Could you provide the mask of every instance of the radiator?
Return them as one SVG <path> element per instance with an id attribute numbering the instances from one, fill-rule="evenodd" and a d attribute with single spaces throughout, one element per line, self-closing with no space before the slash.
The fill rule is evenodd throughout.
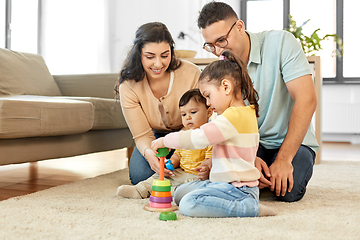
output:
<path id="1" fill-rule="evenodd" d="M 326 104 L 323 104 L 322 115 L 322 133 L 337 133 L 356 134 L 360 134 L 360 103 L 354 104 L 337 104 L 330 103 Z"/>

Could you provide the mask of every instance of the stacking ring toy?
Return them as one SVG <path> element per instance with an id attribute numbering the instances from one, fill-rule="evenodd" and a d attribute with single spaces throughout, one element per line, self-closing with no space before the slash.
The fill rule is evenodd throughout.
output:
<path id="1" fill-rule="evenodd" d="M 151 195 L 155 197 L 171 197 L 171 192 L 164 192 L 152 191 L 152 194 Z"/>
<path id="2" fill-rule="evenodd" d="M 159 216 L 159 219 L 164 221 L 173 220 L 177 220 L 177 216 L 175 212 L 161 212 Z"/>
<path id="3" fill-rule="evenodd" d="M 152 186 L 152 190 L 155 191 L 164 192 L 171 191 L 171 186 Z"/>
<path id="4" fill-rule="evenodd" d="M 157 208 L 169 208 L 173 205 L 170 203 L 162 203 L 150 202 L 150 207 Z"/>
<path id="5" fill-rule="evenodd" d="M 164 180 L 154 179 L 152 185 L 155 186 L 171 186 L 170 180 L 166 179 Z"/>
<path id="6" fill-rule="evenodd" d="M 158 197 L 150 196 L 150 202 L 163 203 L 171 203 L 173 199 L 172 197 Z"/>

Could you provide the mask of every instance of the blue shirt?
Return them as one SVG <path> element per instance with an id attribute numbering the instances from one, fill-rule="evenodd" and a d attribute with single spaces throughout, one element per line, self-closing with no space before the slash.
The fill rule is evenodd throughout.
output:
<path id="1" fill-rule="evenodd" d="M 308 61 L 300 45 L 290 32 L 284 31 L 279 31 L 266 31 L 254 34 L 254 33 L 247 32 L 250 37 L 251 47 L 248 65 L 248 72 L 259 95 L 259 115 L 258 122 L 260 137 L 260 143 L 265 147 L 269 149 L 281 148 L 280 147 L 287 133 L 290 117 L 294 102 L 286 86 L 287 82 L 308 74 L 312 74 Z M 311 148 L 317 153 L 319 146 L 316 140 L 313 126 L 311 123 L 302 144 Z"/>

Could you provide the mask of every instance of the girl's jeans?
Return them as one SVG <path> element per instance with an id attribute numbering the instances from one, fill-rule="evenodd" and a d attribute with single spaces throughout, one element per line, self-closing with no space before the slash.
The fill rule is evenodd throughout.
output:
<path id="1" fill-rule="evenodd" d="M 146 180 L 150 177 L 155 173 L 151 168 L 148 162 L 142 155 L 137 148 L 138 147 L 135 147 L 131 156 L 129 163 L 129 176 L 132 184 L 135 185 L 142 181 Z M 162 137 L 166 135 L 166 133 L 156 133 L 154 134 L 156 139 L 160 137 Z M 167 157 L 168 158 L 170 158 L 174 151 L 171 151 Z"/>
<path id="2" fill-rule="evenodd" d="M 222 182 L 215 182 L 213 183 L 208 180 L 204 181 L 198 180 L 198 181 L 186 183 L 181 185 L 176 188 L 174 198 L 175 196 L 175 202 L 179 207 L 180 211 L 185 215 L 193 217 L 255 217 L 259 216 L 259 191 L 258 187 L 249 187 L 245 186 L 238 188 L 228 183 Z"/>
<path id="3" fill-rule="evenodd" d="M 286 192 L 285 196 L 281 196 L 277 197 L 279 201 L 292 202 L 297 201 L 301 199 L 305 194 L 307 185 L 312 175 L 314 162 L 316 155 L 314 151 L 310 148 L 304 145 L 301 145 L 292 162 L 293 168 L 293 176 L 294 184 L 293 188 L 291 192 Z M 257 154 L 258 157 L 265 161 L 268 167 L 274 162 L 278 153 L 279 149 L 267 149 L 260 144 Z"/>

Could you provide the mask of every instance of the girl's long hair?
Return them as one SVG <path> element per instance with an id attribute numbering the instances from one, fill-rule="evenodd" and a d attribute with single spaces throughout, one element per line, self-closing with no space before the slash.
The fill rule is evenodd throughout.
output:
<path id="1" fill-rule="evenodd" d="M 119 95 L 118 88 L 121 83 L 126 80 L 134 80 L 137 82 L 141 81 L 145 77 L 145 72 L 141 60 L 141 53 L 142 49 L 146 43 L 157 43 L 166 42 L 170 45 L 171 57 L 170 65 L 166 71 L 170 71 L 175 70 L 180 67 L 181 63 L 180 59 L 176 58 L 174 48 L 175 43 L 170 33 L 165 24 L 158 22 L 151 22 L 141 25 L 136 32 L 135 37 L 132 48 L 130 50 L 124 62 L 122 70 L 120 72 L 119 77 L 114 89 L 117 96 Z"/>
<path id="2" fill-rule="evenodd" d="M 240 91 L 243 99 L 243 100 L 247 100 L 252 106 L 253 104 L 256 114 L 256 116 L 259 117 L 259 108 L 258 99 L 259 99 L 257 91 L 253 88 L 253 84 L 251 79 L 244 64 L 229 50 L 225 50 L 221 55 L 225 59 L 215 61 L 208 65 L 202 72 L 199 78 L 199 82 L 206 81 L 214 83 L 218 86 L 220 86 L 221 82 L 224 78 L 229 77 L 234 80 L 234 94 L 236 98 Z"/>

